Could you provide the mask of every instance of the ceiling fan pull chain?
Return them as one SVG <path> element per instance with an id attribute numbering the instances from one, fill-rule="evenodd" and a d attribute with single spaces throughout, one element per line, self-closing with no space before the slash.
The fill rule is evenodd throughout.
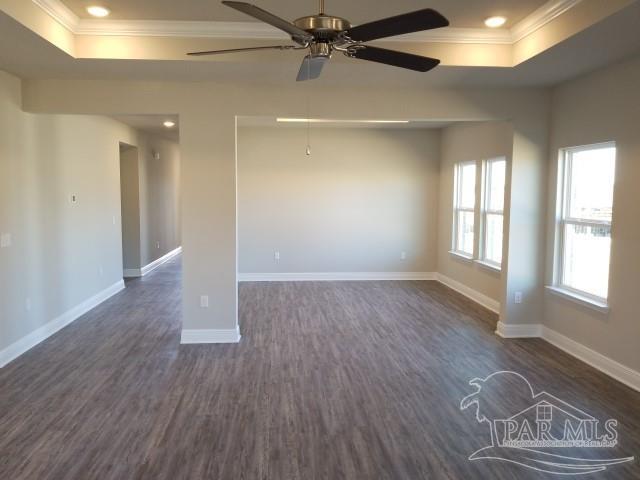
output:
<path id="1" fill-rule="evenodd" d="M 324 0 L 319 0 L 319 15 L 324 15 L 325 13 L 325 9 L 324 2 L 325 4 Z"/>

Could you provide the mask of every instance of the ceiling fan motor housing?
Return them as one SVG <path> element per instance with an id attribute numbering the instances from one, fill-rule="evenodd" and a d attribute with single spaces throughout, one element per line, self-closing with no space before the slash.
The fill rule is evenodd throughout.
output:
<path id="1" fill-rule="evenodd" d="M 348 30 L 351 26 L 350 22 L 342 18 L 328 15 L 320 15 L 301 17 L 293 22 L 297 27 L 310 33 L 314 36 L 314 40 L 318 42 L 332 42 L 338 39 L 339 35 L 344 31 Z"/>

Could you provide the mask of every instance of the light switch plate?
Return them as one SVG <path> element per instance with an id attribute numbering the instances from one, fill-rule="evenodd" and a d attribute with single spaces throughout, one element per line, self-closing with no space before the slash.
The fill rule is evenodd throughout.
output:
<path id="1" fill-rule="evenodd" d="M 0 248 L 7 248 L 11 246 L 12 242 L 11 234 L 7 233 L 4 233 L 0 235 Z"/>

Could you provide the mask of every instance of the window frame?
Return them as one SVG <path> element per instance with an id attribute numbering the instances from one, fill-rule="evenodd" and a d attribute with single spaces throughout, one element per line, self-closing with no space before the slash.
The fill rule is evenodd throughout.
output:
<path id="1" fill-rule="evenodd" d="M 452 244 L 450 253 L 459 256 L 468 260 L 473 260 L 475 257 L 476 231 L 477 232 L 476 218 L 477 196 L 477 161 L 473 160 L 456 162 L 454 168 L 454 186 L 453 217 Z M 472 213 L 474 220 L 473 243 L 473 247 L 471 252 L 462 251 L 458 249 L 459 231 L 459 216 L 461 212 Z M 461 172 L 464 167 L 472 164 L 476 169 L 474 177 L 474 203 L 473 207 L 461 207 L 460 204 L 462 180 Z"/>
<path id="2" fill-rule="evenodd" d="M 487 216 L 492 215 L 496 216 L 498 215 L 502 217 L 503 227 L 502 241 L 504 247 L 504 219 L 505 215 L 504 211 L 507 180 L 507 169 L 508 165 L 506 156 L 499 156 L 482 161 L 482 194 L 480 212 L 480 230 L 481 228 L 480 242 L 479 263 L 480 263 L 496 270 L 501 270 L 502 266 L 502 262 L 497 262 L 487 258 L 487 222 Z M 489 208 L 489 202 L 491 179 L 491 164 L 504 161 L 505 167 L 505 173 L 502 210 L 493 210 Z"/>
<path id="3" fill-rule="evenodd" d="M 595 228 L 608 227 L 613 234 L 613 212 L 611 221 L 604 221 L 571 217 L 571 200 L 570 196 L 571 188 L 573 155 L 581 152 L 612 148 L 616 149 L 616 157 L 614 168 L 617 163 L 617 145 L 615 141 L 610 141 L 588 145 L 562 148 L 559 153 L 558 172 L 558 190 L 556 232 L 556 250 L 553 286 L 556 291 L 564 291 L 578 299 L 582 299 L 599 306 L 608 306 L 608 299 L 600 296 L 571 286 L 565 283 L 565 245 L 566 229 L 568 225 Z M 609 266 L 611 261 L 611 248 L 609 254 Z M 610 269 L 608 281 L 610 285 Z M 614 180 L 614 194 L 615 192 L 615 178 Z"/>

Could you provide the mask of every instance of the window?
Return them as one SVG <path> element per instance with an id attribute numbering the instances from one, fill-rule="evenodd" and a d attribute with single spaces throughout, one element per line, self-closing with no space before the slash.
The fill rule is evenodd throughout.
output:
<path id="1" fill-rule="evenodd" d="M 560 219 L 558 226 L 558 249 L 556 279 L 556 286 L 596 300 L 606 301 L 608 293 L 612 214 L 616 155 L 616 148 L 614 142 L 595 146 L 571 148 L 562 151 L 559 180 L 559 187 L 561 192 Z"/>
<path id="2" fill-rule="evenodd" d="M 481 246 L 481 261 L 495 267 L 500 268 L 502 261 L 503 227 L 506 162 L 506 158 L 497 158 L 484 162 L 483 180 L 482 225 L 483 232 Z"/>
<path id="3" fill-rule="evenodd" d="M 453 234 L 453 252 L 472 258 L 474 254 L 475 201 L 476 199 L 476 166 L 475 162 L 462 162 L 455 165 L 455 174 Z"/>

